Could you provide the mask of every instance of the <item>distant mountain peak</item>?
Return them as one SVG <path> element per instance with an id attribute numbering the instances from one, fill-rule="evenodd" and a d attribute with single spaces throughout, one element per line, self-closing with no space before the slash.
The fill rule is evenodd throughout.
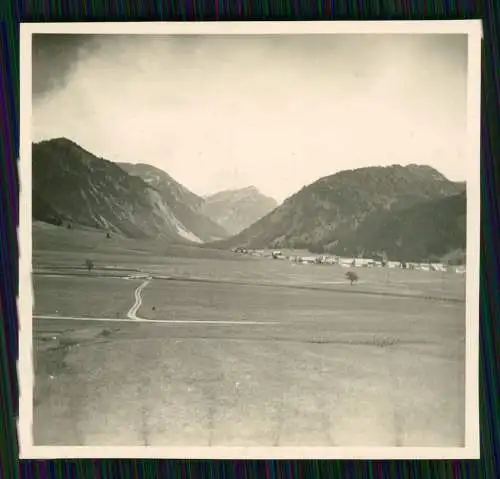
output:
<path id="1" fill-rule="evenodd" d="M 245 229 L 276 208 L 277 203 L 274 199 L 263 195 L 253 184 L 245 187 L 237 189 L 225 190 L 205 197 L 204 212 L 211 218 L 226 229 L 230 234 L 236 234 Z"/>
<path id="2" fill-rule="evenodd" d="M 271 201 L 276 202 L 273 198 L 262 193 L 257 187 L 253 185 L 243 187 L 239 188 L 235 188 L 224 190 L 218 192 L 213 194 L 204 196 L 205 199 L 214 198 L 221 198 L 239 196 L 239 197 L 254 196 L 261 198 L 266 198 Z"/>
<path id="3" fill-rule="evenodd" d="M 221 194 L 227 194 L 242 193 L 246 192 L 253 193 L 260 193 L 260 192 L 256 186 L 252 185 L 242 187 L 238 188 L 230 188 L 218 191 L 214 193 L 205 195 L 205 199 L 206 198 Z"/>

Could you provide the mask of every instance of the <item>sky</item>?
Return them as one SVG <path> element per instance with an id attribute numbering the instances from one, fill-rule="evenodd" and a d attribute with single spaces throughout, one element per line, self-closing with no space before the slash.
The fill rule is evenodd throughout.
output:
<path id="1" fill-rule="evenodd" d="M 252 185 L 279 202 L 319 178 L 342 170 L 371 166 L 414 163 L 431 165 L 452 180 L 465 181 L 467 58 L 467 35 L 391 35 L 358 34 L 300 35 L 202 35 L 196 36 L 88 35 L 36 34 L 33 40 L 32 75 L 32 141 L 61 137 L 69 138 L 96 155 L 115 162 L 147 163 L 162 169 L 195 193 L 203 195 Z"/>

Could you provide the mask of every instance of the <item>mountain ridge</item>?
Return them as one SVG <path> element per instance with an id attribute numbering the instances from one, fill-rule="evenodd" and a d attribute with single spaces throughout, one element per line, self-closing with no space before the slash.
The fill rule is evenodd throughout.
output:
<path id="1" fill-rule="evenodd" d="M 143 163 L 116 163 L 130 175 L 139 177 L 147 184 L 158 190 L 173 212 L 180 219 L 186 228 L 204 241 L 212 241 L 229 237 L 229 233 L 220 225 L 203 213 L 204 199 L 197 195 L 175 180 L 165 171 L 153 166 Z"/>
<path id="2" fill-rule="evenodd" d="M 137 238 L 156 238 L 170 241 L 185 242 L 203 242 L 195 234 L 185 227 L 181 220 L 175 215 L 158 190 L 147 184 L 139 177 L 130 175 L 115 163 L 95 155 L 71 140 L 62 137 L 32 144 L 32 162 L 33 218 L 55 224 L 82 225 Z"/>
<path id="3" fill-rule="evenodd" d="M 305 248 L 335 252 L 342 249 L 342 242 L 351 241 L 355 232 L 365 220 L 371 216 L 387 212 L 393 214 L 427 201 L 435 200 L 463 192 L 465 185 L 450 181 L 442 174 L 430 166 L 413 164 L 405 166 L 398 165 L 369 167 L 347 170 L 323 177 L 304 187 L 284 201 L 281 205 L 258 221 L 235 236 L 227 240 L 219 242 L 211 246 L 223 248 L 241 246 L 249 248 Z"/>
<path id="4" fill-rule="evenodd" d="M 71 224 L 94 228 L 127 236 L 201 245 L 220 249 L 241 246 L 249 248 L 306 248 L 313 252 L 354 255 L 386 255 L 407 260 L 447 254 L 465 249 L 466 182 L 453 182 L 429 165 L 399 165 L 367 167 L 347 170 L 323 177 L 302 188 L 279 205 L 275 200 L 262 194 L 255 186 L 226 190 L 202 197 L 192 192 L 164 171 L 145 163 L 115 163 L 95 155 L 71 140 L 58 138 L 33 144 L 32 152 L 33 176 L 33 219 L 58 225 Z"/>
<path id="5" fill-rule="evenodd" d="M 363 223 L 359 229 L 338 248 L 338 253 L 350 256 L 359 256 L 380 257 L 404 261 L 434 261 L 446 257 L 450 252 L 466 251 L 466 191 L 457 194 L 423 202 L 408 208 L 394 212 L 384 212 Z M 415 232 L 426 232 L 417 236 Z"/>

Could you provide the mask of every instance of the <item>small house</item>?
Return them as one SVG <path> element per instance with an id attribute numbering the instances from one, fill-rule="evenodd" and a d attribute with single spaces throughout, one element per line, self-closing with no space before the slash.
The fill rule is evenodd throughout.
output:
<path id="1" fill-rule="evenodd" d="M 402 267 L 401 262 L 397 261 L 388 261 L 387 263 L 387 267 L 390 268 L 400 268 Z"/>
<path id="2" fill-rule="evenodd" d="M 300 260 L 301 263 L 310 264 L 315 264 L 316 262 L 316 257 L 314 256 L 310 256 L 308 257 L 301 257 Z"/>

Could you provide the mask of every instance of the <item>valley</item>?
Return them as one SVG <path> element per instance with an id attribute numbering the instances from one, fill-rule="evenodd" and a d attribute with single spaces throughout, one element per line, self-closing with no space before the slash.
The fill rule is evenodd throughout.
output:
<path id="1" fill-rule="evenodd" d="M 456 446 L 463 445 L 465 306 L 464 276 L 397 270 L 361 270 L 359 284 L 351 287 L 344 277 L 345 270 L 337 265 L 294 265 L 287 262 L 236 255 L 230 252 L 189 246 L 177 246 L 175 252 L 156 242 L 104 237 L 99 231 L 80 231 L 35 224 L 33 340 L 36 378 L 34 396 L 34 436 L 36 445 L 279 446 L 421 446 Z M 90 272 L 83 265 L 89 257 L 95 264 Z M 127 314 L 138 304 L 134 320 Z"/>
<path id="2" fill-rule="evenodd" d="M 146 164 L 116 164 L 96 156 L 64 138 L 33 145 L 33 348 L 35 375 L 33 431 L 36 445 L 277 446 L 460 446 L 464 445 L 465 395 L 465 255 L 465 185 L 451 182 L 430 167 L 418 165 L 365 168 L 337 173 L 308 185 L 279 205 L 253 187 L 224 191 L 208 197 L 197 196 L 162 170 Z M 463 275 L 439 262 L 455 256 Z M 403 267 L 408 261 L 433 263 L 441 268 Z M 368 262 L 378 267 L 356 268 L 357 262 Z M 355 270 L 357 279 L 352 284 L 345 273 Z"/>

